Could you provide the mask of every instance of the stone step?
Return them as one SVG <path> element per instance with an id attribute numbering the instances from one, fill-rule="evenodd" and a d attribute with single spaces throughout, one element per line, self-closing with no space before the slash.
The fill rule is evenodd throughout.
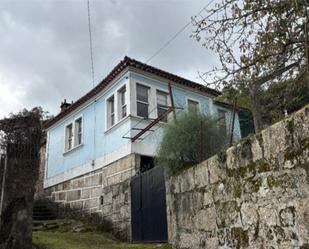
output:
<path id="1" fill-rule="evenodd" d="M 57 219 L 56 218 L 52 211 L 50 210 L 44 202 L 37 202 L 34 204 L 33 211 L 33 220 L 36 221 L 53 220 Z"/>
<path id="2" fill-rule="evenodd" d="M 53 222 L 49 221 L 43 220 L 45 221 L 34 221 L 33 223 L 32 230 L 35 231 L 46 230 L 50 230 L 59 228 L 59 226 L 57 222 L 51 221 Z"/>
<path id="3" fill-rule="evenodd" d="M 39 221 L 48 220 L 54 220 L 57 218 L 54 216 L 33 216 L 33 220 Z"/>

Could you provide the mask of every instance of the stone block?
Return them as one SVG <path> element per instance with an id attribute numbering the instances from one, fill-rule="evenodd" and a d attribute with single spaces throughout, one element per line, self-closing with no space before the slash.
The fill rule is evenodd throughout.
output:
<path id="1" fill-rule="evenodd" d="M 81 195 L 81 190 L 71 190 L 73 191 L 68 191 L 67 194 L 67 201 L 72 201 L 80 199 Z"/>
<path id="2" fill-rule="evenodd" d="M 61 192 L 57 193 L 59 194 L 59 200 L 65 200 L 66 198 L 66 192 Z"/>
<path id="3" fill-rule="evenodd" d="M 92 177 L 90 176 L 86 176 L 88 177 L 85 177 L 84 181 L 85 181 L 84 185 L 85 183 L 85 187 L 91 187 L 92 185 Z"/>
<path id="4" fill-rule="evenodd" d="M 251 226 L 254 225 L 254 227 L 257 225 L 258 221 L 258 214 L 256 205 L 253 203 L 247 202 L 243 202 L 241 206 L 241 211 L 242 222 L 245 229 L 247 229 Z"/>
<path id="5" fill-rule="evenodd" d="M 99 207 L 99 198 L 92 198 L 94 199 L 85 200 L 84 203 L 84 209 L 90 209 Z"/>
<path id="6" fill-rule="evenodd" d="M 83 209 L 83 201 L 75 201 L 70 203 L 70 208 L 75 209 L 75 210 L 78 209 Z"/>
<path id="7" fill-rule="evenodd" d="M 103 206 L 101 207 L 103 208 L 101 208 L 103 216 L 109 215 L 113 212 L 113 208 L 112 204 L 108 204 Z"/>
<path id="8" fill-rule="evenodd" d="M 63 183 L 63 190 L 70 190 L 71 188 L 71 181 L 67 181 Z"/>
<path id="9" fill-rule="evenodd" d="M 239 164 L 237 156 L 237 147 L 235 146 L 233 146 L 228 149 L 227 148 L 226 155 L 227 159 L 226 160 L 227 168 L 232 170 L 238 168 L 239 166 Z"/>
<path id="10" fill-rule="evenodd" d="M 194 169 L 193 167 L 189 169 L 188 169 L 185 174 L 182 175 L 182 179 L 180 183 L 181 185 L 181 190 L 182 192 L 186 192 L 191 190 L 194 189 L 195 186 L 194 181 Z"/>
<path id="11" fill-rule="evenodd" d="M 260 219 L 260 222 L 264 223 L 269 226 L 276 226 L 278 223 L 278 217 L 277 213 L 276 208 L 274 205 L 270 204 L 269 205 L 262 207 L 259 208 L 258 211 Z"/>
<path id="12" fill-rule="evenodd" d="M 82 189 L 81 196 L 82 199 L 86 199 L 90 198 L 90 189 Z"/>
<path id="13" fill-rule="evenodd" d="M 208 173 L 209 175 L 207 164 L 207 160 L 197 165 L 194 169 L 195 186 L 198 188 L 200 188 L 209 185 L 209 180 Z"/>
<path id="14" fill-rule="evenodd" d="M 91 191 L 91 195 L 90 193 L 91 198 L 101 196 L 102 192 L 102 188 L 100 187 L 95 187 L 97 188 L 93 188 L 89 191 Z"/>
<path id="15" fill-rule="evenodd" d="M 216 183 L 219 181 L 221 181 L 227 177 L 226 171 L 223 167 L 223 165 L 220 165 L 218 154 L 214 156 L 208 159 L 208 160 L 209 180 L 210 184 Z"/>
<path id="16" fill-rule="evenodd" d="M 214 231 L 216 228 L 216 211 L 214 207 L 210 207 L 210 208 L 203 209 L 197 212 L 197 213 L 194 218 L 194 223 L 196 227 L 198 230 L 209 231 Z"/>
<path id="17" fill-rule="evenodd" d="M 85 184 L 84 183 L 84 178 L 78 178 L 80 179 L 73 180 L 72 187 L 73 189 L 82 188 L 83 188 Z"/>
<path id="18" fill-rule="evenodd" d="M 296 207 L 296 219 L 298 224 L 298 228 L 299 238 L 303 243 L 304 244 L 309 244 L 309 207 L 309 199 L 308 197 L 306 198 L 298 201 Z"/>
<path id="19" fill-rule="evenodd" d="M 290 206 L 285 208 L 279 211 L 279 215 L 280 225 L 284 227 L 293 226 L 295 225 L 295 208 L 294 206 Z"/>
<path id="20" fill-rule="evenodd" d="M 203 204 L 204 206 L 208 206 L 212 204 L 213 202 L 213 197 L 211 192 L 209 191 L 210 192 L 205 192 L 203 198 Z"/>

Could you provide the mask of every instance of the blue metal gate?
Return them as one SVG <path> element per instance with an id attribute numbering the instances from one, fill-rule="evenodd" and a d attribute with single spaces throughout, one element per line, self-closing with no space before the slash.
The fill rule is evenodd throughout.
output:
<path id="1" fill-rule="evenodd" d="M 132 242 L 167 242 L 168 239 L 167 232 L 166 198 L 164 171 L 161 167 L 156 167 L 132 178 L 131 183 L 131 214 L 132 236 Z"/>

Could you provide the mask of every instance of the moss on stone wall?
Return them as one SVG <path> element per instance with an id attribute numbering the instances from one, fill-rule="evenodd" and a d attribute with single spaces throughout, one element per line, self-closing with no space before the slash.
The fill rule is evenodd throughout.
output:
<path id="1" fill-rule="evenodd" d="M 245 248 L 249 246 L 249 241 L 248 232 L 244 230 L 240 227 L 233 227 L 231 230 L 231 236 L 233 240 L 234 248 L 240 249 L 241 248 Z"/>

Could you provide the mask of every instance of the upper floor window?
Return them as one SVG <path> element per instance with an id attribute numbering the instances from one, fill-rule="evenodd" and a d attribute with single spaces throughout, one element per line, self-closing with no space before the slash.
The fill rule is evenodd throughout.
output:
<path id="1" fill-rule="evenodd" d="M 137 116 L 139 116 L 147 119 L 148 118 L 149 106 L 149 87 L 144 86 L 139 84 L 136 84 L 136 90 L 137 100 L 136 98 L 137 104 Z"/>
<path id="2" fill-rule="evenodd" d="M 82 143 L 82 119 L 81 117 L 76 120 L 75 121 L 75 146 L 81 145 Z"/>
<path id="3" fill-rule="evenodd" d="M 73 125 L 72 123 L 68 125 L 67 125 L 65 129 L 65 151 L 68 151 L 72 149 L 73 147 Z"/>
<path id="4" fill-rule="evenodd" d="M 197 112 L 199 109 L 199 102 L 197 101 L 193 101 L 195 100 L 188 99 L 187 102 L 188 110 L 191 111 Z"/>
<path id="5" fill-rule="evenodd" d="M 223 110 L 219 109 L 218 109 L 219 125 L 219 127 L 220 131 L 224 133 L 225 135 L 227 132 L 227 127 L 226 116 L 227 112 Z"/>
<path id="6" fill-rule="evenodd" d="M 114 95 L 112 95 L 107 101 L 107 115 L 108 119 L 107 120 L 107 124 L 108 128 L 114 125 L 115 123 L 115 104 Z"/>
<path id="7" fill-rule="evenodd" d="M 125 117 L 127 116 L 127 112 L 126 95 L 126 86 L 122 87 L 118 92 L 119 106 L 118 104 L 119 108 L 119 120 L 120 120 Z"/>
<path id="8" fill-rule="evenodd" d="M 159 117 L 165 113 L 167 111 L 168 107 L 168 94 L 164 92 L 158 90 L 157 93 L 157 116 Z M 167 121 L 167 116 L 165 116 L 162 121 L 168 122 Z"/>

